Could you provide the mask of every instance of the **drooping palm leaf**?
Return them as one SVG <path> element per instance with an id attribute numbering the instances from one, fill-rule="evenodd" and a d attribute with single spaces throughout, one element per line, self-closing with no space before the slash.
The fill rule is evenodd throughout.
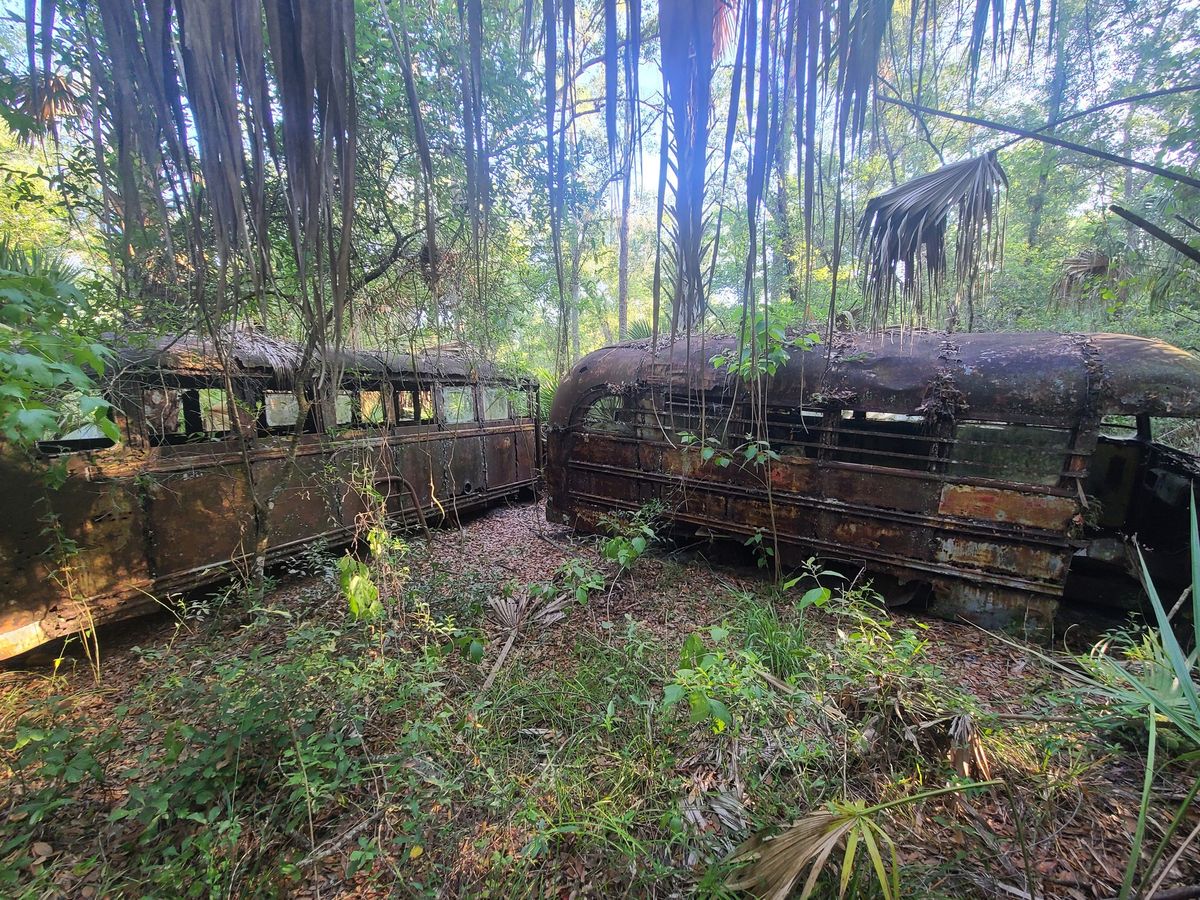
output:
<path id="1" fill-rule="evenodd" d="M 697 321 L 704 308 L 703 220 L 713 64 L 714 32 L 719 6 L 724 13 L 724 0 L 665 0 L 660 5 L 661 62 L 670 130 L 671 163 L 675 176 L 675 189 L 671 211 L 674 227 L 673 249 L 676 267 L 672 281 L 671 302 L 673 327 Z"/>
<path id="2" fill-rule="evenodd" d="M 955 257 L 956 292 L 967 299 L 968 317 L 978 278 L 999 258 L 1002 226 L 998 216 L 1000 195 L 1008 180 L 993 152 L 946 166 L 901 184 L 869 200 L 858 227 L 858 242 L 861 256 L 863 287 L 874 325 L 885 324 L 898 297 L 902 312 L 920 320 L 936 311 L 948 263 L 946 239 L 953 215 L 956 220 Z"/>
<path id="3" fill-rule="evenodd" d="M 149 227 L 159 230 L 170 270 L 176 266 L 171 229 L 182 222 L 189 234 L 185 289 L 212 322 L 229 313 L 225 301 L 237 302 L 232 283 L 248 272 L 261 297 L 270 261 L 265 185 L 271 165 L 283 178 L 286 219 L 299 281 L 298 311 L 310 330 L 310 345 L 325 344 L 330 327 L 338 334 L 349 292 L 350 228 L 353 216 L 356 113 L 351 67 L 354 56 L 354 5 L 352 0 L 233 0 L 215 5 L 204 0 L 97 0 L 92 8 L 28 0 L 30 60 L 35 36 L 41 45 L 40 62 L 30 62 L 31 80 L 43 79 L 50 71 L 54 25 L 66 20 L 87 38 L 94 118 L 104 122 L 116 145 L 116 190 L 104 193 L 107 217 L 124 225 L 122 261 L 133 285 L 144 260 L 129 255 L 127 248 L 156 246 L 141 233 Z M 159 188 L 149 191 L 157 216 L 146 216 L 142 207 L 147 184 Z M 103 173 L 108 164 L 102 142 L 96 140 L 97 164 Z M 40 9 L 41 28 L 32 27 Z"/>

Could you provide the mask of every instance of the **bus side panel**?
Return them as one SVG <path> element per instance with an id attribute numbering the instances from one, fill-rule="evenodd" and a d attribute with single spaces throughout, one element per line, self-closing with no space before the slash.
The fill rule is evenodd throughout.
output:
<path id="1" fill-rule="evenodd" d="M 535 431 L 536 425 L 532 426 L 522 424 L 515 438 L 516 462 L 516 479 L 523 482 L 532 480 L 535 476 L 535 471 L 538 465 L 536 457 L 536 438 Z"/>
<path id="2" fill-rule="evenodd" d="M 456 435 L 452 433 L 449 439 L 441 441 L 445 461 L 443 489 L 447 497 L 455 497 L 468 496 L 481 491 L 486 487 L 483 468 L 483 439 L 477 435 Z"/>
<path id="3" fill-rule="evenodd" d="M 0 606 L 0 660 L 32 648 L 49 639 L 122 614 L 116 610 L 127 603 L 120 595 L 148 589 L 150 582 L 146 553 L 144 514 L 132 476 L 91 481 L 75 468 L 59 490 L 45 487 L 42 470 L 4 456 L 0 458 L 0 478 L 5 486 L 1 511 L 8 525 L 0 531 L 0 583 L 5 591 Z M 48 515 L 52 509 L 57 523 L 51 531 Z"/>
<path id="4" fill-rule="evenodd" d="M 861 467 L 845 468 L 835 465 L 824 465 L 821 472 L 820 481 L 822 495 L 827 499 L 850 503 L 859 503 L 879 508 L 924 513 L 931 513 L 937 510 L 942 482 L 926 477 L 893 474 L 874 468 Z"/>
<path id="5" fill-rule="evenodd" d="M 274 505 L 270 515 L 271 525 L 269 543 L 271 547 L 312 538 L 335 527 L 334 506 L 330 499 L 333 477 L 326 471 L 327 457 L 322 452 L 297 455 L 292 465 L 284 458 L 261 459 L 253 462 L 256 484 L 264 500 L 274 494 Z M 252 552 L 253 548 L 248 546 L 245 552 Z"/>
<path id="6" fill-rule="evenodd" d="M 151 473 L 146 491 L 152 565 L 155 576 L 160 578 L 196 568 L 226 563 L 233 558 L 253 551 L 253 509 L 242 466 L 238 464 L 207 464 L 201 457 L 190 471 Z"/>
<path id="7" fill-rule="evenodd" d="M 440 442 L 431 439 L 407 440 L 392 445 L 392 470 L 404 480 L 392 484 L 389 510 L 400 513 L 403 521 L 408 522 L 407 513 L 415 512 L 416 505 L 427 508 L 433 501 L 433 492 L 436 485 L 440 496 L 441 467 Z"/>
<path id="8" fill-rule="evenodd" d="M 512 485 L 517 478 L 516 454 L 514 436 L 511 431 L 497 433 L 489 432 L 483 439 L 486 450 L 486 488 L 490 491 L 501 490 Z"/>

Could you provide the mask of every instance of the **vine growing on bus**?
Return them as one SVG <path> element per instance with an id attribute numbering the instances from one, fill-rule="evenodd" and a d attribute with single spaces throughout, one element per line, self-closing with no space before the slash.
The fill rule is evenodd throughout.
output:
<path id="1" fill-rule="evenodd" d="M 771 323 L 764 313 L 758 312 L 749 328 L 744 328 L 739 348 L 736 353 L 721 353 L 713 356 L 710 361 L 716 369 L 723 368 L 743 381 L 749 383 L 762 376 L 774 376 L 780 367 L 786 364 L 791 358 L 790 350 L 798 348 L 805 351 L 810 350 L 820 342 L 819 334 L 812 332 L 789 338 L 781 325 Z"/>
<path id="2" fill-rule="evenodd" d="M 657 525 L 665 509 L 660 501 L 651 500 L 634 512 L 620 512 L 601 516 L 598 523 L 612 534 L 602 546 L 602 556 L 618 565 L 620 574 L 632 568 L 657 538 Z"/>

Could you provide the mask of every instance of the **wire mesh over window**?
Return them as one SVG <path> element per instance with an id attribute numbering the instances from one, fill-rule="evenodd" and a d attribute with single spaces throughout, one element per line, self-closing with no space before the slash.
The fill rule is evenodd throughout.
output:
<path id="1" fill-rule="evenodd" d="M 831 449 L 831 458 L 839 461 L 874 466 L 922 471 L 929 471 L 934 462 L 933 453 L 935 444 L 925 417 L 901 414 L 844 410 L 836 430 L 836 446 Z"/>
<path id="2" fill-rule="evenodd" d="M 959 421 L 957 425 L 948 471 L 951 475 L 986 478 L 1016 483 L 1051 486 L 1057 485 L 1062 477 L 1071 440 L 1071 430 L 1058 428 L 977 421 Z"/>
<path id="3" fill-rule="evenodd" d="M 483 420 L 488 421 L 494 421 L 509 418 L 508 391 L 505 387 L 491 386 L 486 386 L 481 389 L 483 405 Z"/>
<path id="4" fill-rule="evenodd" d="M 475 421 L 474 397 L 472 389 L 468 386 L 462 387 L 447 387 L 442 389 L 443 406 L 447 424 L 461 424 Z"/>

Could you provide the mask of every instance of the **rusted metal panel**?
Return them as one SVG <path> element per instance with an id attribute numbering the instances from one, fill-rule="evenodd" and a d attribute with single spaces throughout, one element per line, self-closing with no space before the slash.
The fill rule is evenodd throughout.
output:
<path id="1" fill-rule="evenodd" d="M 468 496 L 473 493 L 485 490 L 486 486 L 483 468 L 484 457 L 481 437 L 477 434 L 458 434 L 438 442 L 444 469 L 443 492 L 449 498 Z"/>
<path id="2" fill-rule="evenodd" d="M 515 440 L 516 446 L 516 480 L 523 482 L 532 481 L 536 476 L 536 471 L 540 463 L 537 457 L 536 439 L 533 426 L 523 426 L 517 431 Z"/>
<path id="3" fill-rule="evenodd" d="M 164 473 L 149 472 L 144 479 L 152 569 L 156 576 L 208 565 L 218 565 L 252 550 L 249 534 L 253 526 L 246 516 L 251 507 L 243 468 L 235 465 L 204 466 L 199 459 L 196 468 L 188 471 Z M 186 522 L 188 539 L 181 541 L 180 522 Z"/>
<path id="4" fill-rule="evenodd" d="M 1102 484 L 1089 469 L 1095 456 L 1115 472 L 1114 455 L 1098 444 L 1099 423 L 1104 415 L 1174 415 L 1200 418 L 1200 358 L 1160 342 L 1118 335 L 1040 334 L 944 334 L 906 330 L 871 334 L 836 333 L 830 345 L 799 351 L 769 380 L 770 405 L 757 423 L 750 419 L 736 376 L 710 365 L 712 355 L 737 353 L 737 339 L 717 336 L 685 341 L 631 342 L 592 353 L 559 385 L 551 414 L 547 448 L 548 517 L 592 529 L 605 508 L 627 508 L 635 491 L 620 478 L 595 472 L 626 473 L 641 499 L 661 498 L 678 521 L 744 537 L 758 529 L 775 531 L 784 563 L 800 562 L 809 552 L 854 562 L 934 586 L 940 611 L 953 616 L 956 609 L 982 622 L 1018 621 L 1032 634 L 1049 627 L 1082 531 L 1114 520 L 1105 510 L 1143 483 L 1153 485 L 1147 502 L 1112 506 L 1131 511 L 1116 525 L 1131 528 L 1136 509 L 1159 504 L 1180 506 L 1174 480 L 1186 483 L 1200 467 L 1169 462 L 1167 476 L 1148 466 L 1144 451 Z M 741 433 L 767 434 L 778 459 L 763 467 L 744 462 Z M 715 438 L 734 463 L 722 468 L 680 441 L 682 430 Z M 591 402 L 615 396 L 608 431 L 598 431 L 586 414 Z M 1106 495 L 1099 517 L 1089 504 L 1086 489 Z"/>
<path id="5" fill-rule="evenodd" d="M 1079 509 L 1077 499 L 1041 493 L 1033 493 L 986 487 L 973 484 L 947 484 L 942 486 L 938 511 L 943 515 L 1024 526 L 1064 533 Z"/>
<path id="6" fill-rule="evenodd" d="M 985 628 L 1007 631 L 1031 641 L 1046 641 L 1053 633 L 1055 616 L 1058 606 L 1058 597 L 960 580 L 934 580 L 930 612 L 953 621 L 965 620 Z"/>
<path id="7" fill-rule="evenodd" d="M 819 481 L 821 495 L 829 499 L 850 502 L 868 503 L 881 509 L 900 510 L 914 512 L 930 512 L 935 511 L 941 483 L 933 479 L 904 472 L 889 471 L 872 467 L 848 467 L 831 465 L 822 468 Z"/>
<path id="8" fill-rule="evenodd" d="M 781 460 L 773 462 L 769 469 L 771 484 L 774 491 L 796 494 L 814 494 L 820 477 L 816 461 L 802 457 L 794 458 L 784 456 Z M 719 477 L 721 469 L 716 468 L 712 475 Z"/>
<path id="9" fill-rule="evenodd" d="M 106 450 L 69 453 L 64 459 L 69 477 L 59 491 L 44 488 L 48 460 L 31 459 L 0 446 L 0 555 L 0 660 L 29 649 L 54 637 L 156 608 L 156 596 L 200 586 L 251 563 L 259 537 L 250 484 L 261 500 L 271 499 L 267 561 L 277 560 L 315 540 L 345 541 L 353 535 L 367 504 L 358 488 L 370 485 L 386 498 L 388 512 L 407 523 L 494 500 L 533 485 L 537 473 L 539 439 L 530 421 L 474 423 L 447 428 L 443 421 L 359 423 L 330 435 L 311 430 L 297 436 L 275 434 L 248 416 L 242 420 L 244 439 L 215 432 L 197 440 L 191 423 L 183 433 L 170 391 L 191 391 L 224 385 L 213 349 L 204 341 L 186 338 L 123 352 L 120 376 L 107 389 L 130 442 Z M 392 389 L 412 390 L 411 373 L 422 384 L 472 384 L 492 369 L 458 351 L 437 355 L 345 354 L 340 363 L 353 376 L 347 390 L 378 391 L 392 375 L 405 375 Z M 272 339 L 240 335 L 231 341 L 235 396 L 252 411 L 263 390 L 281 390 L 295 374 L 296 346 Z M 52 543 L 70 550 L 63 578 Z M 530 390 L 536 410 L 536 382 L 520 381 L 519 389 Z M 53 538 L 44 531 L 48 518 L 59 522 Z M 511 387 L 512 380 L 495 375 L 494 382 Z M 61 440 L 48 449 L 63 451 Z"/>
<path id="10" fill-rule="evenodd" d="M 937 560 L 961 567 L 988 572 L 1018 573 L 1029 580 L 1061 583 L 1065 577 L 1069 559 L 1069 551 L 1055 550 L 1042 547 L 991 540 L 972 539 L 959 535 L 943 537 L 938 543 Z"/>
<path id="11" fill-rule="evenodd" d="M 486 457 L 486 469 L 487 487 L 490 489 L 510 484 L 516 480 L 516 456 L 514 436 L 509 432 L 490 433 L 484 438 Z"/>

